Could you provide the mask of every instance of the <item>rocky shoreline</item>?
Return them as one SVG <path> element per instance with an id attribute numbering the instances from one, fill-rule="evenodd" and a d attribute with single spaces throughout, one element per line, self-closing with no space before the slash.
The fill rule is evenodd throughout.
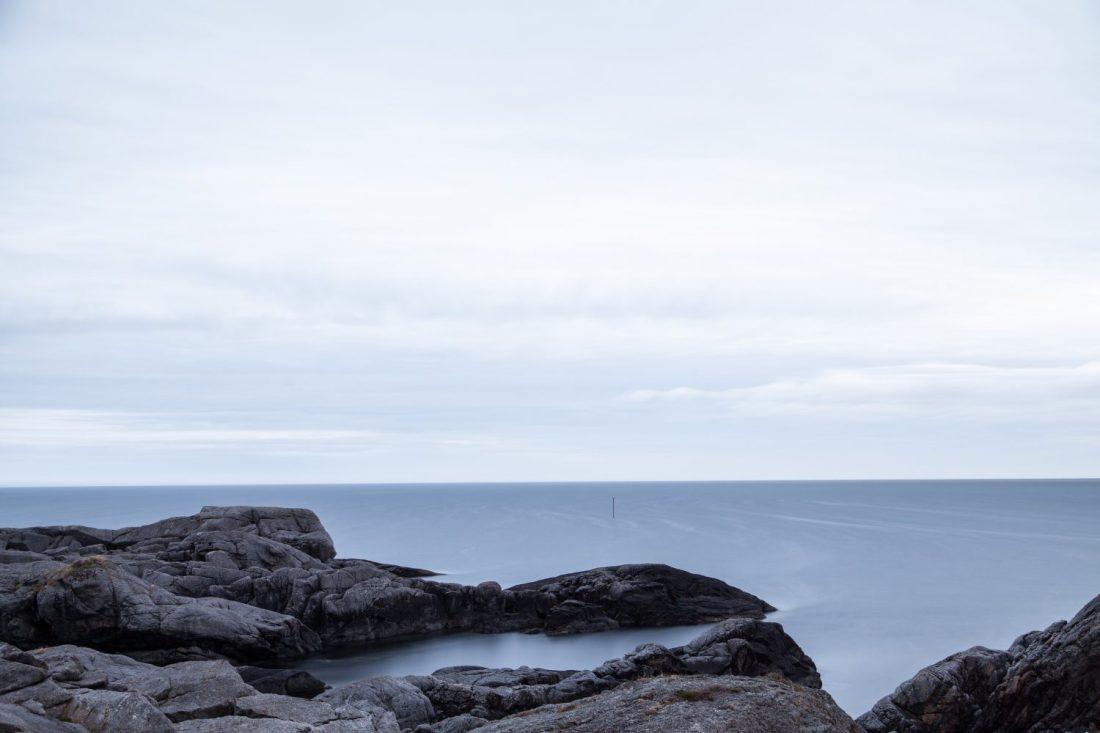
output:
<path id="1" fill-rule="evenodd" d="M 0 732 L 281 731 L 461 733 L 468 731 L 621 731 L 723 730 L 988 733 L 1090 731 L 1100 726 L 1100 598 L 1071 620 L 1022 637 L 1006 652 L 974 648 L 926 668 L 854 722 L 823 690 L 815 665 L 779 625 L 762 620 L 774 607 L 722 581 L 662 565 L 627 565 L 589 570 L 504 588 L 492 581 L 468 587 L 432 580 L 430 571 L 362 560 L 338 559 L 331 538 L 311 510 L 265 507 L 207 507 L 197 514 L 116 531 L 76 526 L 0 530 Z M 305 672 L 263 666 L 351 645 L 457 631 L 574 634 L 616 629 L 718 622 L 682 648 L 647 644 L 591 670 L 445 668 L 428 676 L 372 677 L 331 690 Z"/>

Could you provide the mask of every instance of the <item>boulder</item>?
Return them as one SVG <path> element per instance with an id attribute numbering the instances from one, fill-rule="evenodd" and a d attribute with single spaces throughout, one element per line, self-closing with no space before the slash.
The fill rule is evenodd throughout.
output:
<path id="1" fill-rule="evenodd" d="M 109 690 L 83 690 L 74 696 L 65 709 L 64 718 L 80 725 L 91 733 L 174 733 L 175 728 L 166 716 L 144 695 L 136 691 L 120 692 Z"/>
<path id="2" fill-rule="evenodd" d="M 393 712 L 401 728 L 413 728 L 420 724 L 432 721 L 437 715 L 430 700 L 423 691 L 406 679 L 389 676 L 377 676 L 348 684 L 322 694 L 317 699 L 338 706 L 359 707 L 365 705 L 369 708 L 382 708 Z"/>

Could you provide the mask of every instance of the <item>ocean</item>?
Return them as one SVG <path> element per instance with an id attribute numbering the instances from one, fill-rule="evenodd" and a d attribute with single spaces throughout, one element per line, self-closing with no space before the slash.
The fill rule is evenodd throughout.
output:
<path id="1" fill-rule="evenodd" d="M 315 511 L 333 536 L 339 555 L 432 569 L 445 574 L 439 580 L 466 583 L 495 580 L 505 585 L 606 565 L 655 561 L 719 578 L 765 599 L 780 610 L 768 618 L 781 623 L 818 665 L 826 689 L 851 715 L 858 715 L 923 666 L 975 644 L 1005 649 L 1018 635 L 1071 616 L 1100 591 L 1100 480 L 990 480 L 982 481 L 893 481 L 582 483 L 88 487 L 0 489 L 0 525 L 18 527 L 59 523 L 117 528 L 195 512 L 208 503 L 302 506 Z M 516 634 L 494 635 L 460 634 L 392 644 L 309 660 L 299 665 L 333 684 L 375 674 L 420 674 L 453 664 L 586 669 L 649 640 L 672 646 L 689 640 L 705 626 L 631 630 L 561 638 Z"/>

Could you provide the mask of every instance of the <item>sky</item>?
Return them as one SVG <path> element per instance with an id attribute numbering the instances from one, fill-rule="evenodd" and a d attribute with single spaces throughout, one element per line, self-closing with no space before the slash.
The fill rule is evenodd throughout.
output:
<path id="1" fill-rule="evenodd" d="M 353 482 L 1046 477 L 1100 477 L 1100 7 L 1091 2 L 607 2 L 94 2 L 0 0 L 0 482 L 6 485 Z"/>

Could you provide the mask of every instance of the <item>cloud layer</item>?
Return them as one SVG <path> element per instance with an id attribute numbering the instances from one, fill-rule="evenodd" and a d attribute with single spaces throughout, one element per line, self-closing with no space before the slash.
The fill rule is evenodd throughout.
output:
<path id="1" fill-rule="evenodd" d="M 245 4 L 197 2 L 185 9 L 121 0 L 83 9 L 51 1 L 0 5 L 0 309 L 0 451 L 10 483 L 194 480 L 401 480 L 725 478 L 941 475 L 1096 475 L 1096 369 L 1100 331 L 1100 228 L 1099 15 L 1088 3 L 1043 7 L 940 3 L 914 5 L 564 2 L 548 8 L 494 1 L 471 8 L 336 2 L 319 9 L 276 1 L 261 14 Z M 966 434 L 944 432 L 948 418 L 971 426 Z M 826 441 L 815 425 L 832 420 Z"/>

